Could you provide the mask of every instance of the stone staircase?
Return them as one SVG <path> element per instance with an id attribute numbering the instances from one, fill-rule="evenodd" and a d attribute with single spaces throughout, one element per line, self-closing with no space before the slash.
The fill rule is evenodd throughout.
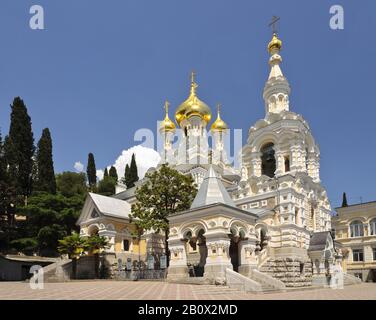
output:
<path id="1" fill-rule="evenodd" d="M 69 281 L 70 277 L 69 276 L 69 272 L 65 271 L 71 262 L 71 260 L 69 259 L 59 259 L 58 261 L 47 266 L 43 268 L 43 280 L 45 283 L 54 282 L 60 282 Z M 32 280 L 34 277 L 33 275 Z"/>
<path id="2" fill-rule="evenodd" d="M 349 285 L 360 284 L 363 282 L 358 278 L 350 274 L 345 273 L 343 274 L 344 284 L 345 286 Z"/>
<path id="3" fill-rule="evenodd" d="M 272 277 L 257 270 L 252 270 L 250 274 L 247 276 L 242 275 L 230 269 L 226 269 L 226 283 L 228 287 L 241 291 L 246 292 L 264 293 L 273 292 L 281 292 L 286 290 L 285 285 L 280 281 Z"/>

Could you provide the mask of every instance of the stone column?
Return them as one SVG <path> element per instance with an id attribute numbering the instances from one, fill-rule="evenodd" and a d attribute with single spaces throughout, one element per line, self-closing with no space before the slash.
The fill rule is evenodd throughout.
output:
<path id="1" fill-rule="evenodd" d="M 226 268 L 234 269 L 231 263 L 229 252 L 230 242 L 229 236 L 225 233 L 218 233 L 214 234 L 206 235 L 206 243 L 208 254 L 206 261 L 204 274 L 204 278 L 208 280 L 211 283 L 225 283 L 226 279 Z"/>
<path id="2" fill-rule="evenodd" d="M 293 171 L 302 171 L 303 169 L 303 163 L 305 163 L 305 158 L 303 159 L 302 157 L 303 153 L 302 149 L 303 150 L 302 144 L 298 143 L 300 142 L 295 142 L 294 144 L 290 146 L 291 157 L 291 161 L 290 170 Z"/>
<path id="3" fill-rule="evenodd" d="M 105 252 L 112 253 L 116 252 L 115 251 L 115 241 L 116 231 L 106 230 L 100 230 L 98 233 L 99 235 L 104 237 L 108 240 L 109 248 L 105 249 Z"/>
<path id="4" fill-rule="evenodd" d="M 285 172 L 284 163 L 284 155 L 282 151 L 278 150 L 275 151 L 276 164 L 276 168 L 275 175 L 281 175 Z"/>
<path id="5" fill-rule="evenodd" d="M 262 165 L 261 156 L 261 152 L 255 152 L 251 154 L 251 169 L 252 167 L 251 174 L 253 176 L 260 177 L 261 175 L 261 163 Z"/>
<path id="6" fill-rule="evenodd" d="M 173 280 L 184 279 L 189 277 L 186 254 L 185 246 L 185 242 L 179 239 L 169 239 L 169 249 L 171 254 L 170 257 L 170 261 L 168 269 L 167 280 Z"/>
<path id="7" fill-rule="evenodd" d="M 245 240 L 241 240 L 239 244 L 240 250 L 240 260 L 239 273 L 244 275 L 246 276 L 250 273 L 252 269 L 257 268 L 257 258 L 255 248 L 256 250 L 256 239 L 247 239 Z"/>

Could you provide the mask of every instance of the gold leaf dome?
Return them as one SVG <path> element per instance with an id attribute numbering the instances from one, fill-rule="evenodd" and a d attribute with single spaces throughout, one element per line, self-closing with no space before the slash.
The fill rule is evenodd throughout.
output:
<path id="1" fill-rule="evenodd" d="M 175 117 L 176 121 L 179 125 L 185 119 L 187 119 L 193 116 L 198 116 L 206 122 L 207 125 L 210 122 L 212 114 L 210 109 L 208 105 L 199 99 L 196 94 L 196 88 L 199 86 L 195 82 L 194 78 L 194 74 L 192 71 L 191 80 L 191 85 L 190 94 L 188 98 L 178 107 L 175 113 Z"/>
<path id="2" fill-rule="evenodd" d="M 220 114 L 220 105 L 218 105 L 217 108 L 217 118 L 213 123 L 211 126 L 211 131 L 218 131 L 216 132 L 226 131 L 228 129 L 228 125 L 221 119 Z"/>
<path id="3" fill-rule="evenodd" d="M 174 132 L 176 128 L 175 124 L 174 123 L 169 117 L 168 112 L 169 102 L 166 100 L 164 107 L 166 112 L 165 117 L 165 119 L 161 122 L 160 129 L 161 131 L 170 132 Z"/>
<path id="4" fill-rule="evenodd" d="M 273 35 L 272 39 L 269 43 L 268 46 L 268 50 L 270 54 L 272 54 L 274 50 L 280 51 L 282 47 L 282 41 L 278 38 L 276 33 L 273 33 Z"/>

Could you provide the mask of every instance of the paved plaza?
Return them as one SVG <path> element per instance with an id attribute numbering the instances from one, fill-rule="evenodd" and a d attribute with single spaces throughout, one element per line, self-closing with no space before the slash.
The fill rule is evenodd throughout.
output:
<path id="1" fill-rule="evenodd" d="M 157 300 L 169 299 L 173 300 L 177 299 L 200 300 L 235 300 L 240 299 L 261 300 L 266 299 L 271 300 L 280 299 L 297 300 L 295 299 L 312 300 L 327 300 L 331 299 L 340 300 L 345 300 L 368 299 L 376 300 L 376 283 L 365 283 L 357 285 L 346 286 L 344 289 L 330 289 L 324 288 L 320 289 L 296 290 L 284 292 L 259 294 L 241 292 L 237 290 L 224 287 L 205 285 L 179 284 L 163 282 L 149 281 L 141 281 L 137 282 L 125 281 L 76 281 L 64 283 L 46 283 L 43 289 L 31 289 L 28 283 L 23 282 L 0 282 L 0 299 L 12 300 L 29 299 L 37 300 L 42 299 L 73 300 L 101 300 L 105 299 L 118 300 L 140 300 L 144 299 Z"/>

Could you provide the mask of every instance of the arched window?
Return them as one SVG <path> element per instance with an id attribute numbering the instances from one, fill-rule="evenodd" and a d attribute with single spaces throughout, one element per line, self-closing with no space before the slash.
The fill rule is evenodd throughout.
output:
<path id="1" fill-rule="evenodd" d="M 262 165 L 262 174 L 270 177 L 274 177 L 274 174 L 276 170 L 276 162 L 275 157 L 274 144 L 273 143 L 269 143 L 265 145 L 261 148 L 262 157 L 261 155 Z"/>
<path id="2" fill-rule="evenodd" d="M 361 221 L 357 220 L 355 221 L 353 221 L 350 225 L 350 237 L 359 237 L 364 235 L 363 224 Z"/>
<path id="3" fill-rule="evenodd" d="M 297 208 L 295 208 L 295 224 L 299 225 L 300 224 L 299 217 L 299 209 Z"/>
<path id="4" fill-rule="evenodd" d="M 371 220 L 370 223 L 370 235 L 376 235 L 376 218 L 375 218 Z"/>

